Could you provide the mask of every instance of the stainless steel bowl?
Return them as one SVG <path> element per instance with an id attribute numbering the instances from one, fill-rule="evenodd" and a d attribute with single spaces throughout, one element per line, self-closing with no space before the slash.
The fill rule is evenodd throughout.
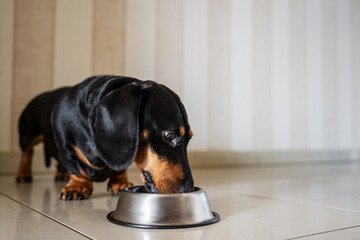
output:
<path id="1" fill-rule="evenodd" d="M 123 190 L 120 194 L 117 206 L 115 211 L 109 213 L 107 217 L 110 222 L 127 226 L 143 228 L 180 228 L 201 226 L 218 222 L 220 218 L 219 214 L 211 211 L 207 195 L 204 190 L 196 187 L 193 192 L 186 193 L 166 194 L 160 194 L 148 193 L 144 186 L 133 186 Z"/>

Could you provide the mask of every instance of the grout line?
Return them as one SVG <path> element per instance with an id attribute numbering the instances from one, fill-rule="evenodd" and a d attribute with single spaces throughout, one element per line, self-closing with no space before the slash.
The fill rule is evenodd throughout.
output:
<path id="1" fill-rule="evenodd" d="M 300 239 L 302 238 L 314 236 L 323 234 L 335 232 L 349 229 L 356 228 L 360 227 L 360 225 L 356 225 L 352 226 L 336 229 L 326 231 L 317 233 L 310 234 L 297 237 L 285 239 L 287 240 Z"/>
<path id="2" fill-rule="evenodd" d="M 76 229 L 48 215 L 30 206 L 15 199 L 2 192 L 0 192 L 0 194 L 7 198 L 16 202 L 21 205 L 30 209 L 47 218 L 75 232 L 79 234 L 88 239 L 93 240 L 95 239 L 84 233 L 83 233 Z"/>
<path id="3" fill-rule="evenodd" d="M 39 176 L 54 176 L 54 173 L 56 172 L 50 171 L 32 171 L 33 177 L 36 175 Z M 0 177 L 5 176 L 13 176 L 15 179 L 16 173 L 17 172 L 0 172 Z"/>
<path id="4" fill-rule="evenodd" d="M 304 202 L 298 201 L 289 200 L 273 198 L 272 197 L 260 196 L 243 193 L 240 193 L 241 195 L 251 197 L 264 199 L 271 200 L 286 202 L 291 203 L 304 205 L 317 207 L 321 207 L 335 210 L 346 211 L 356 213 L 360 213 L 360 210 L 356 210 L 343 208 L 334 207 L 318 204 Z"/>

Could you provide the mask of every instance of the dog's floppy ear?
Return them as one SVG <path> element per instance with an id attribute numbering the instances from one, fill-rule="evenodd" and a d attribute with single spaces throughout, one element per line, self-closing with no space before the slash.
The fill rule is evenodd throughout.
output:
<path id="1" fill-rule="evenodd" d="M 89 122 L 91 126 L 93 140 L 97 149 L 97 151 L 103 161 L 112 169 L 117 171 L 124 170 L 130 166 L 136 155 L 138 146 L 139 126 L 138 116 L 141 99 L 141 95 L 138 84 L 129 84 L 107 94 L 92 111 L 89 117 Z"/>

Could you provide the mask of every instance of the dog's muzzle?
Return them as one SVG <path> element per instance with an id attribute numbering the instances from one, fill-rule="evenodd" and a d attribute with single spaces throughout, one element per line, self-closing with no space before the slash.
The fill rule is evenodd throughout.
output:
<path id="1" fill-rule="evenodd" d="M 185 180 L 173 181 L 172 181 L 168 179 L 163 179 L 159 181 L 155 182 L 153 179 L 152 175 L 148 172 L 147 171 L 143 171 L 143 177 L 145 188 L 146 188 L 148 192 L 155 193 L 179 193 L 192 192 L 194 189 L 194 183 L 193 179 L 191 175 L 185 177 Z"/>

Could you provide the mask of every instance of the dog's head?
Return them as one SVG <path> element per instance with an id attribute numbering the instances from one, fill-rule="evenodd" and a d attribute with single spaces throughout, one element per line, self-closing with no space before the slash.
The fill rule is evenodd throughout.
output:
<path id="1" fill-rule="evenodd" d="M 124 170 L 134 161 L 139 169 L 146 188 L 151 192 L 169 193 L 188 192 L 193 190 L 193 180 L 187 157 L 187 145 L 192 136 L 185 109 L 177 95 L 165 86 L 151 81 L 135 82 L 109 92 L 93 110 L 89 118 L 96 149 L 102 160 L 113 170 Z"/>

